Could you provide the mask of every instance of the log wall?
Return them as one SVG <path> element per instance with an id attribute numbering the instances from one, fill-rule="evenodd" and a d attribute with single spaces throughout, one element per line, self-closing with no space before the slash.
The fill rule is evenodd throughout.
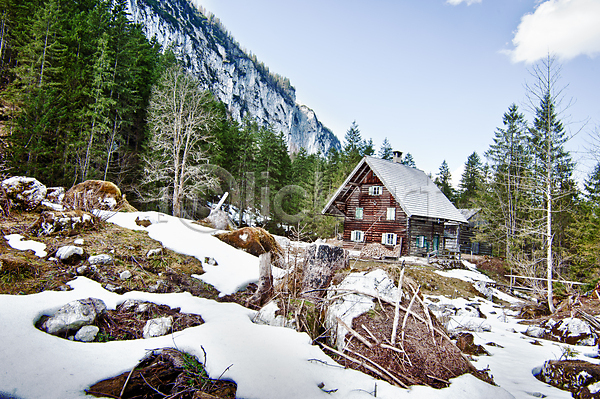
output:
<path id="1" fill-rule="evenodd" d="M 381 243 L 383 233 L 395 233 L 397 236 L 397 246 L 402 242 L 402 254 L 406 255 L 408 250 L 407 227 L 407 216 L 391 194 L 371 170 L 354 190 L 347 202 L 345 208 L 344 232 L 343 237 L 344 241 L 351 241 L 351 233 L 355 230 L 359 230 L 364 232 L 364 243 L 370 243 L 372 242 Z M 373 186 L 378 186 L 382 187 L 382 193 L 379 195 L 369 195 L 369 189 Z M 387 216 L 387 208 L 395 208 L 395 220 L 386 220 Z M 363 207 L 363 219 L 358 219 L 354 218 L 357 207 Z"/>

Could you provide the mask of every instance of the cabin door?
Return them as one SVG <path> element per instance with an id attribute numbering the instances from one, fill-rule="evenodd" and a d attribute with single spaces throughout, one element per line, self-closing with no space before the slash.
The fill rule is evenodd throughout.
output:
<path id="1" fill-rule="evenodd" d="M 438 251 L 439 247 L 439 235 L 434 235 L 433 237 L 432 246 L 433 251 Z"/>

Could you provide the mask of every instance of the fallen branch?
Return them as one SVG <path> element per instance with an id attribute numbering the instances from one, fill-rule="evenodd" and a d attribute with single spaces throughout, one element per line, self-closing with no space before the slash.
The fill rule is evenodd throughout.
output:
<path id="1" fill-rule="evenodd" d="M 358 339 L 364 344 L 371 349 L 374 345 L 370 342 L 359 333 L 346 324 L 342 319 L 337 316 L 336 315 L 336 320 L 354 336 Z"/>
<path id="2" fill-rule="evenodd" d="M 374 361 L 357 352 L 353 351 L 349 349 L 346 349 L 347 351 L 356 356 L 368 362 L 391 378 L 399 385 L 404 388 L 408 389 L 408 386 L 407 386 L 394 375 L 389 371 Z M 414 383 L 415 383 L 415 381 L 403 375 L 401 375 L 401 376 Z"/>
<path id="3" fill-rule="evenodd" d="M 382 301 L 391 305 L 395 305 L 395 302 L 390 301 L 372 294 L 361 292 L 361 291 L 345 289 L 337 289 L 337 291 L 343 291 L 347 294 L 356 294 L 373 297 L 374 298 L 381 299 Z M 421 322 L 426 323 L 425 319 L 419 315 L 401 306 L 400 305 L 399 309 L 410 314 L 414 317 Z M 449 342 L 453 341 L 448 337 L 446 333 L 438 328 L 434 328 L 434 330 Z M 344 296 L 343 295 L 337 296 L 339 297 Z"/>
<path id="4" fill-rule="evenodd" d="M 389 377 L 384 374 L 375 368 L 369 365 L 364 363 L 364 361 L 361 361 L 347 355 L 330 347 L 323 343 L 319 343 L 322 347 L 348 360 L 352 362 L 360 365 L 364 367 L 368 370 L 374 373 L 383 379 L 389 381 Z M 402 384 L 401 387 L 408 388 L 406 385 Z"/>
<path id="5" fill-rule="evenodd" d="M 414 293 L 409 304 L 403 320 L 402 327 L 402 343 L 404 343 L 405 330 L 407 321 L 410 314 L 411 314 L 410 310 L 414 302 L 416 297 L 418 296 L 418 292 L 420 287 L 418 287 L 416 291 Z"/>
<path id="6" fill-rule="evenodd" d="M 405 269 L 403 267 L 399 278 L 397 292 L 393 324 L 391 337 L 390 342 L 394 346 L 397 333 L 397 329 L 399 320 L 400 303 L 402 295 L 402 288 L 403 280 Z"/>
<path id="7" fill-rule="evenodd" d="M 372 332 L 363 324 L 361 326 L 369 335 L 377 344 L 380 344 L 380 340 L 376 338 Z"/>
<path id="8" fill-rule="evenodd" d="M 433 323 L 428 308 L 422 299 L 417 295 L 417 300 L 419 301 L 423 308 L 428 324 L 429 329 L 431 333 L 432 340 L 434 345 L 436 344 L 435 340 L 434 329 Z M 416 292 L 413 288 L 413 287 L 409 285 L 411 289 L 415 294 L 416 296 Z"/>
<path id="9" fill-rule="evenodd" d="M 133 367 L 129 373 L 125 382 L 119 395 L 119 399 L 121 399 L 122 398 L 125 391 L 127 385 L 137 365 Z"/>
<path id="10" fill-rule="evenodd" d="M 168 395 L 165 394 L 156 389 L 149 383 L 148 382 L 145 378 L 141 372 L 139 374 L 147 385 L 154 391 L 163 396 L 163 397 L 167 397 Z"/>

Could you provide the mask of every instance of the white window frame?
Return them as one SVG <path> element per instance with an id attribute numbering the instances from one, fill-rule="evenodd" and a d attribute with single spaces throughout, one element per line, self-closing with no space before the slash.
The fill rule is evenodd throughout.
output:
<path id="1" fill-rule="evenodd" d="M 424 235 L 420 235 L 416 237 L 416 244 L 417 248 L 425 248 L 426 246 L 426 239 Z"/>
<path id="2" fill-rule="evenodd" d="M 388 207 L 387 209 L 386 216 L 386 220 L 396 220 L 396 208 L 394 207 Z"/>
<path id="3" fill-rule="evenodd" d="M 382 244 L 384 245 L 388 245 L 395 246 L 397 243 L 397 234 L 393 233 L 382 233 Z"/>
<path id="4" fill-rule="evenodd" d="M 362 220 L 364 216 L 364 208 L 362 207 L 357 207 L 355 210 L 355 219 Z"/>
<path id="5" fill-rule="evenodd" d="M 369 189 L 369 195 L 376 196 L 381 195 L 383 192 L 382 186 L 370 186 Z"/>
<path id="6" fill-rule="evenodd" d="M 360 230 L 353 230 L 351 233 L 351 241 L 356 242 L 364 242 L 364 232 Z"/>

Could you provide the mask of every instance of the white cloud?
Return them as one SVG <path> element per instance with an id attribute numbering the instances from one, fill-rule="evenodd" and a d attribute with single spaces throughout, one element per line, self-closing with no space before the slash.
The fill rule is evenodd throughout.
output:
<path id="1" fill-rule="evenodd" d="M 549 53 L 554 54 L 562 60 L 568 60 L 583 55 L 594 56 L 600 52 L 600 0 L 549 0 L 541 3 L 534 12 L 524 15 L 513 39 L 514 49 L 505 52 L 510 55 L 512 62 L 522 62 L 531 63 L 543 58 Z"/>
<path id="2" fill-rule="evenodd" d="M 459 5 L 462 3 L 466 3 L 468 5 L 476 4 L 477 3 L 481 3 L 482 0 L 447 0 L 447 3 L 454 6 Z"/>

